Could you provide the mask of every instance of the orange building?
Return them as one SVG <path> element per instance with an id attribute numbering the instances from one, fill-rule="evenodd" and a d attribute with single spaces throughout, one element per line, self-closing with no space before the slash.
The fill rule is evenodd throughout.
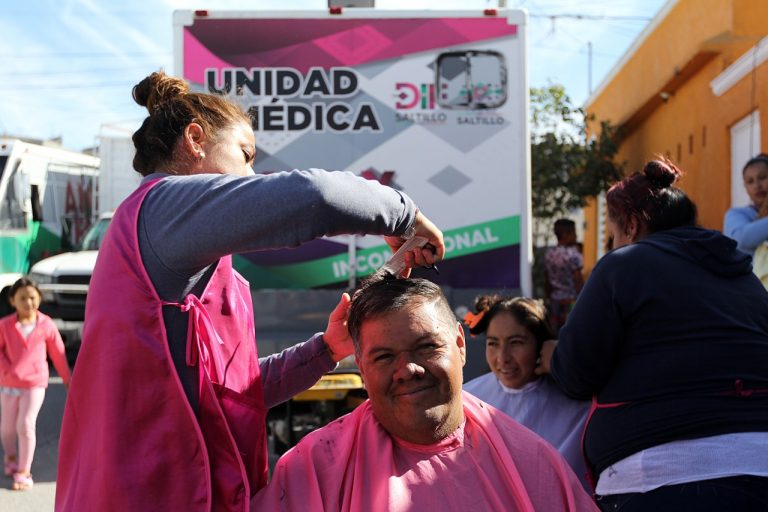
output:
<path id="1" fill-rule="evenodd" d="M 760 125 L 768 125 L 768 7 L 767 0 L 669 0 L 644 30 L 586 103 L 585 108 L 600 120 L 607 120 L 623 128 L 623 139 L 616 160 L 626 162 L 627 172 L 640 170 L 644 162 L 659 154 L 668 156 L 687 173 L 680 185 L 696 203 L 699 209 L 699 223 L 705 227 L 722 230 L 724 214 L 729 207 L 749 204 L 740 179 L 742 167 L 750 157 L 768 148 L 768 129 L 761 132 Z M 603 252 L 602 208 L 594 205 L 586 210 L 585 265 L 590 268 Z"/>

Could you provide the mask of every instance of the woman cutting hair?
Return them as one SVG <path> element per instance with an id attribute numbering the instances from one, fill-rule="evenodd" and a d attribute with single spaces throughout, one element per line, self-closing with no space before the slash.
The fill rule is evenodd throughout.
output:
<path id="1" fill-rule="evenodd" d="M 346 173 L 311 170 L 254 176 L 255 140 L 249 118 L 240 108 L 222 97 L 191 92 L 183 80 L 155 72 L 134 87 L 133 97 L 150 114 L 132 138 L 137 149 L 133 167 L 145 177 L 137 190 L 118 207 L 101 247 L 88 293 L 82 346 L 65 411 L 62 429 L 56 502 L 57 511 L 103 510 L 118 511 L 247 511 L 250 497 L 267 482 L 265 410 L 313 384 L 340 359 L 353 351 L 343 320 L 349 297 L 344 295 L 325 332 L 272 358 L 258 359 L 249 284 L 232 268 L 232 253 L 296 246 L 324 235 L 363 233 L 386 235 L 392 249 L 402 246 L 404 234 L 425 236 L 436 249 L 407 253 L 407 266 L 431 264 L 444 253 L 442 233 L 417 210 L 410 198 L 388 187 Z"/>

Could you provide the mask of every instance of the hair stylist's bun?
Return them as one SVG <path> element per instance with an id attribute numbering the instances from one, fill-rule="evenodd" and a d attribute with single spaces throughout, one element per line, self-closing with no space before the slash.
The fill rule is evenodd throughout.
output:
<path id="1" fill-rule="evenodd" d="M 674 183 L 679 179 L 682 173 L 674 164 L 667 160 L 652 160 L 645 165 L 643 172 L 652 189 L 658 190 L 670 187 Z"/>
<path id="2" fill-rule="evenodd" d="M 159 72 L 155 72 L 145 78 L 134 87 L 132 93 L 135 102 L 141 106 L 146 107 L 150 115 L 153 115 L 161 105 L 171 102 L 172 100 L 189 92 L 189 85 L 182 79 L 166 75 L 163 71 Z"/>

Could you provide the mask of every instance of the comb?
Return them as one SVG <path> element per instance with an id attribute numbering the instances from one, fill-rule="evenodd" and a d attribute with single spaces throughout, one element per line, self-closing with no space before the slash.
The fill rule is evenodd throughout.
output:
<path id="1" fill-rule="evenodd" d="M 430 241 L 427 238 L 419 236 L 415 236 L 405 241 L 402 245 L 385 264 L 376 271 L 375 275 L 382 275 L 386 273 L 389 273 L 396 277 L 399 277 L 401 273 L 406 267 L 405 258 L 405 254 L 415 249 L 423 247 Z"/>

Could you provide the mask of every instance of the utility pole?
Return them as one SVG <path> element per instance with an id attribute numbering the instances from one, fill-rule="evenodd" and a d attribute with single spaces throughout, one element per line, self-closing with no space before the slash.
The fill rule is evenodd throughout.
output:
<path id="1" fill-rule="evenodd" d="M 587 44 L 588 54 L 588 95 L 591 96 L 592 92 L 592 44 L 590 40 Z"/>

